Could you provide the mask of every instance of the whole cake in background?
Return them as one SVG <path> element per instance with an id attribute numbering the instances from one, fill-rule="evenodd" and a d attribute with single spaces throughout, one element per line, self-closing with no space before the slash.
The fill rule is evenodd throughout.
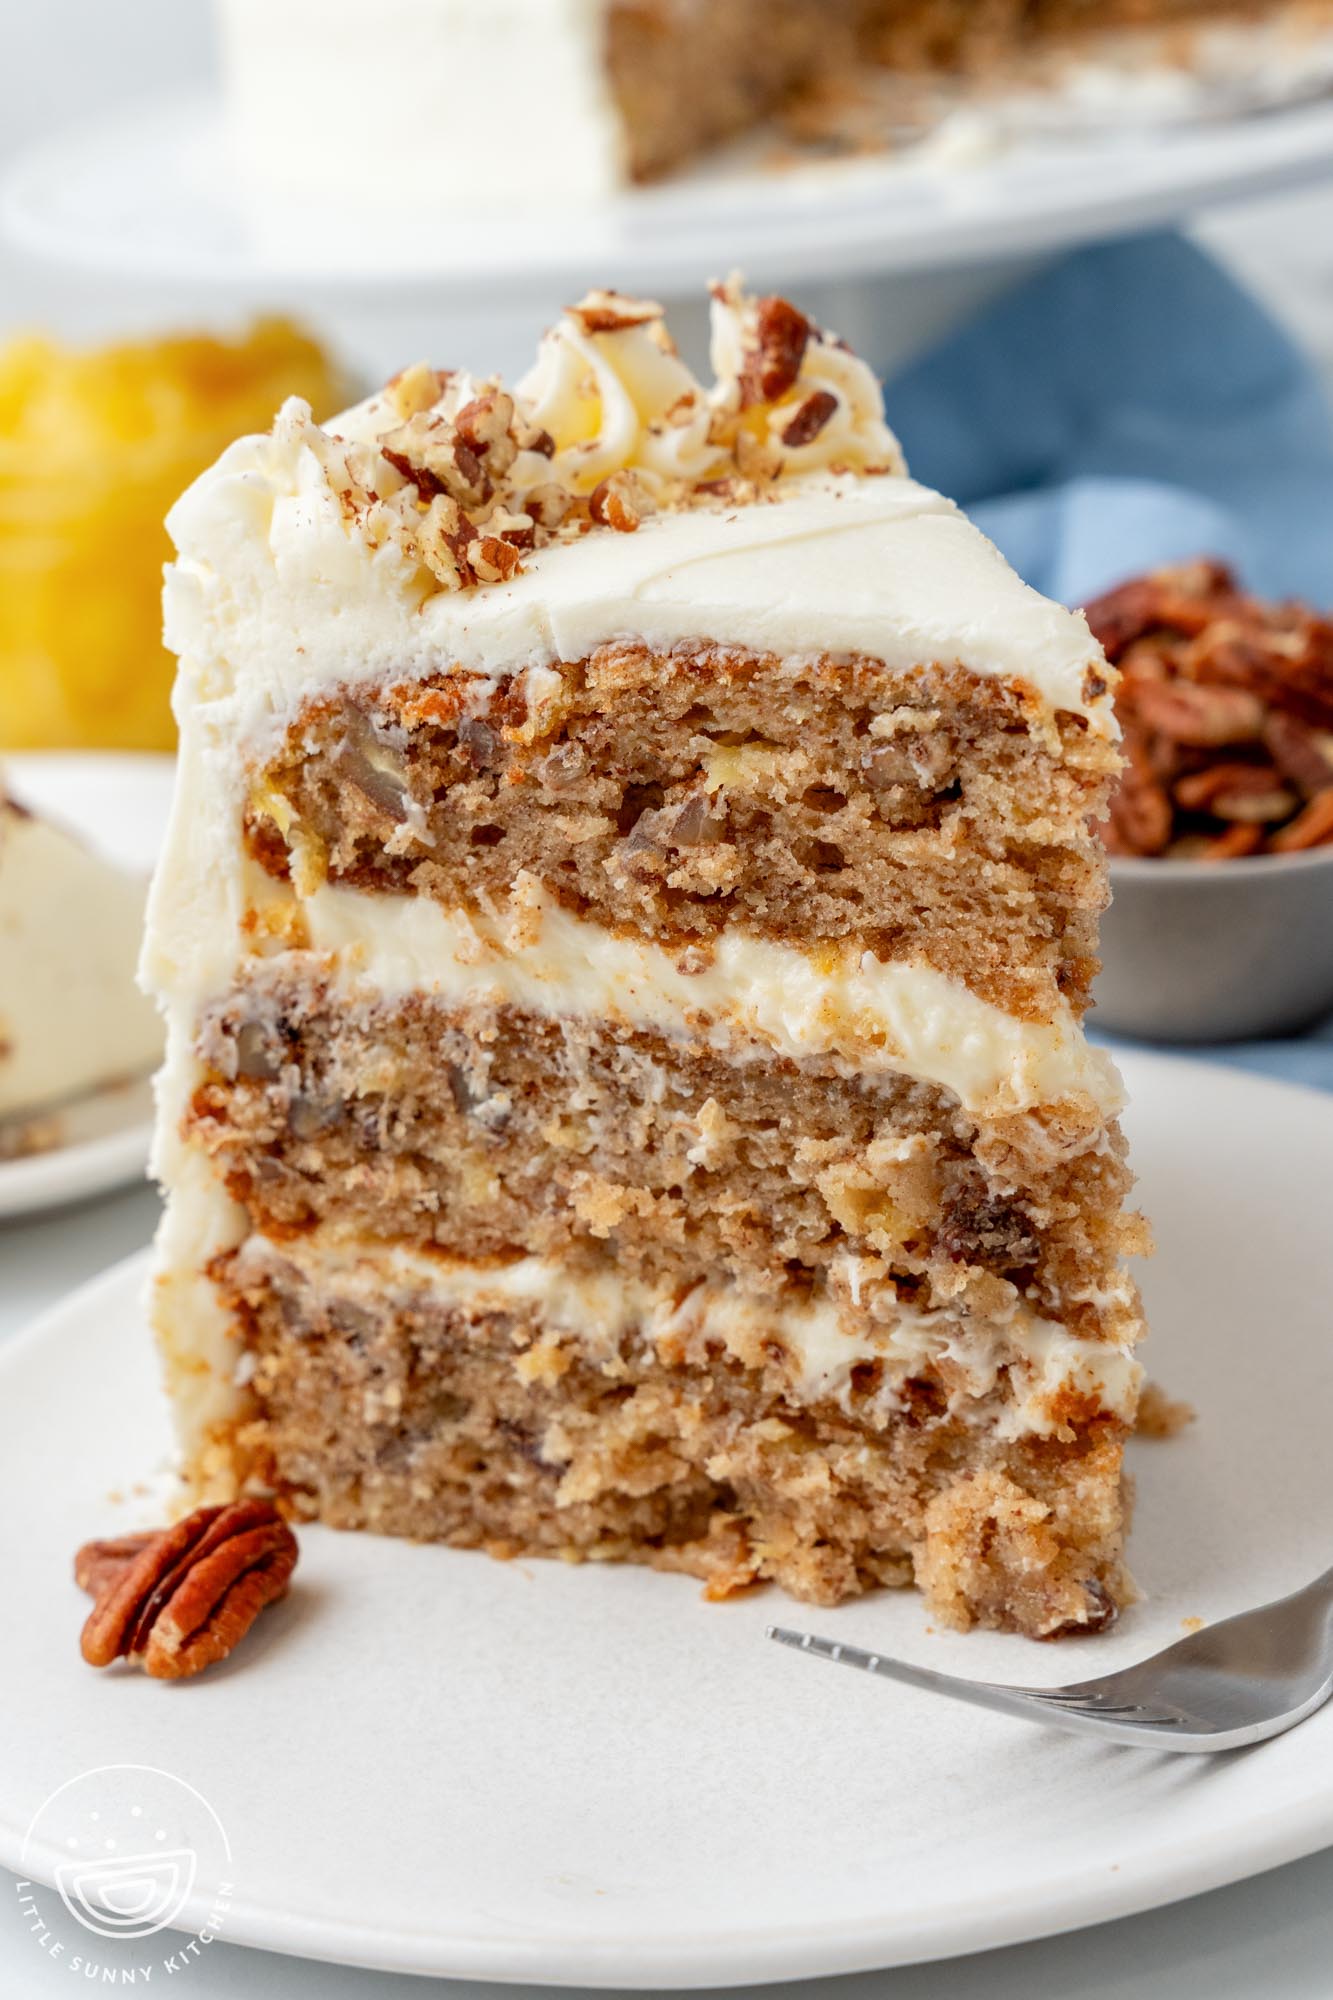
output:
<path id="1" fill-rule="evenodd" d="M 135 969 L 142 933 L 145 885 L 94 852 L 60 826 L 33 813 L 6 792 L 0 772 L 0 1159 L 43 1150 L 63 1142 L 62 1111 L 72 1100 L 100 1086 L 146 1076 L 161 1056 L 162 1034 L 157 1012 L 135 986 Z"/>
<path id="2" fill-rule="evenodd" d="M 395 0 L 375 8 L 363 0 L 217 0 L 228 122 L 237 172 L 254 197 L 257 227 L 271 225 L 270 204 L 291 199 L 346 216 L 373 215 L 382 228 L 407 209 L 444 228 L 483 221 L 495 205 L 545 207 L 555 197 L 595 198 L 684 167 L 721 142 L 778 117 L 788 137 L 809 137 L 821 151 L 895 145 L 950 107 L 1037 85 L 1048 91 L 1071 82 L 1069 118 L 1080 131 L 1100 116 L 1122 126 L 1136 80 L 1148 79 L 1147 109 L 1159 117 L 1175 82 L 1195 76 L 1265 99 L 1327 86 L 1333 76 L 1331 0 L 486 0 Z M 412 134 L 411 150 L 346 142 L 316 146 L 292 104 L 317 104 L 321 130 L 352 136 L 361 130 L 368 101 L 391 108 L 396 130 Z M 458 160 L 480 161 L 473 198 L 458 183 Z"/>
<path id="3" fill-rule="evenodd" d="M 302 1517 L 487 1550 L 643 1561 L 699 1575 L 717 1597 L 764 1577 L 819 1603 L 916 1578 L 940 1619 L 1046 1634 L 1103 1628 L 1127 1599 L 1121 1459 L 1138 1392 L 1139 1299 L 1121 1259 L 1136 1246 L 1114 1068 L 1082 1035 L 1107 869 L 1094 829 L 1119 768 L 1109 668 L 1082 618 L 1035 595 L 951 503 L 907 479 L 870 370 L 783 300 L 745 298 L 734 283 L 715 293 L 711 389 L 682 364 L 653 304 L 595 293 L 553 327 L 518 390 L 416 365 L 323 429 L 291 400 L 268 435 L 237 442 L 176 506 L 166 601 L 182 737 L 178 801 L 150 912 L 146 970 L 168 1013 L 156 1165 L 167 1192 L 154 1310 L 191 1483 L 202 1497 L 268 1488 Z"/>

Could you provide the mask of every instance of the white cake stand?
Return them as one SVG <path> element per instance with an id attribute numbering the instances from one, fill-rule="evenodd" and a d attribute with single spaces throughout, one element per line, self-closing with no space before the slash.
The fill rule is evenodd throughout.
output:
<path id="1" fill-rule="evenodd" d="M 797 286 L 808 306 L 886 368 L 1023 269 L 1057 249 L 1172 221 L 1210 205 L 1302 185 L 1333 172 L 1333 99 L 1123 130 L 1048 131 L 998 145 L 974 132 L 948 148 L 779 169 L 744 147 L 690 175 L 592 207 L 538 209 L 482 221 L 445 202 L 437 219 L 321 212 L 251 200 L 226 144 L 216 98 L 149 102 L 48 140 L 20 157 L 0 188 L 0 222 L 12 242 L 44 258 L 114 280 L 224 292 L 230 303 L 290 303 L 336 320 L 369 371 L 398 365 L 406 351 L 490 369 L 524 366 L 542 320 L 593 281 L 680 300 L 697 299 L 706 280 L 739 265 L 753 283 Z M 700 345 L 701 325 L 684 327 L 686 348 Z"/>

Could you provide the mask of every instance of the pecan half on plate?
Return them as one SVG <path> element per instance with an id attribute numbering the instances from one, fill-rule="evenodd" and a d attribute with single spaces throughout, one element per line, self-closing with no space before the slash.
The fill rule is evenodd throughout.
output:
<path id="1" fill-rule="evenodd" d="M 175 1525 L 155 1532 L 84 1544 L 75 1557 L 75 1581 L 96 1598 L 80 1639 L 84 1659 L 98 1668 L 123 1658 L 157 1679 L 186 1678 L 227 1657 L 267 1605 L 284 1595 L 297 1559 L 297 1539 L 270 1501 L 246 1500 L 225 1506 L 200 1508 Z"/>

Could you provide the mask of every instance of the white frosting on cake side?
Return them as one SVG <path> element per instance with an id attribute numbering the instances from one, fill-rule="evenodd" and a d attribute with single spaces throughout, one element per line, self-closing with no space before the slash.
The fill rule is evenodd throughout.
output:
<path id="1" fill-rule="evenodd" d="M 289 222 L 328 228 L 349 210 L 389 228 L 405 209 L 414 231 L 448 222 L 451 202 L 521 205 L 540 203 L 550 175 L 562 197 L 580 199 L 610 194 L 625 181 L 626 142 L 604 62 L 605 0 L 379 0 L 217 0 L 230 131 L 237 169 L 253 199 L 257 224 L 270 225 L 272 204 L 304 204 Z"/>

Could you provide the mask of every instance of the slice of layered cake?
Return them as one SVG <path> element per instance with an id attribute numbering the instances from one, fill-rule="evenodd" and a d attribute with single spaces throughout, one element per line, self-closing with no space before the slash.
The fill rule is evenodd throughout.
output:
<path id="1" fill-rule="evenodd" d="M 950 503 L 907 479 L 870 371 L 789 305 L 726 287 L 714 299 L 714 388 L 699 386 L 650 305 L 600 293 L 565 315 L 517 391 L 416 366 L 325 429 L 289 401 L 270 435 L 237 443 L 176 507 L 167 600 L 183 751 L 174 829 L 154 894 L 146 968 L 170 1023 L 156 1163 L 168 1193 L 155 1310 L 192 1484 L 207 1496 L 258 1486 L 323 1522 L 512 1553 L 630 1559 L 696 1573 L 717 1597 L 762 1577 L 818 1602 L 916 1578 L 941 1618 L 1045 1634 L 1104 1626 L 1127 1597 L 1120 1454 L 1137 1395 L 1138 1299 L 1121 1260 L 1135 1244 L 1114 1069 L 1081 1032 L 1107 875 L 1093 827 L 1118 769 L 1109 670 L 1083 619 L 1037 597 Z"/>

